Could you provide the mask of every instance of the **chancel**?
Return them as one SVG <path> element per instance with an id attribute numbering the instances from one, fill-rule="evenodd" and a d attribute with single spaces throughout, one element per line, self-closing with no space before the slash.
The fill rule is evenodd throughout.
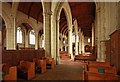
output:
<path id="1" fill-rule="evenodd" d="M 120 60 L 119 62 L 120 56 L 120 1 L 112 2 L 97 2 L 97 0 L 93 0 L 85 2 L 74 2 L 70 0 L 65 0 L 63 3 L 61 0 L 56 2 L 46 2 L 43 0 L 40 2 L 0 2 L 0 10 L 1 8 L 0 17 L 0 72 L 0 76 L 1 76 L 0 80 L 6 81 L 13 80 L 104 80 L 120 80 Z"/>

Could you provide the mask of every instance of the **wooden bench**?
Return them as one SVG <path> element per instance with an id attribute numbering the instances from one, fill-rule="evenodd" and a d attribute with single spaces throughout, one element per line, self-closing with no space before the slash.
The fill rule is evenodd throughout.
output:
<path id="1" fill-rule="evenodd" d="M 92 54 L 78 54 L 80 55 L 75 55 L 75 59 L 73 60 L 83 60 L 84 62 L 89 60 L 90 61 L 95 61 L 96 59 L 96 55 Z"/>
<path id="2" fill-rule="evenodd" d="M 99 66 L 110 67 L 110 63 L 108 62 L 88 62 L 88 65 L 91 66 Z"/>
<path id="3" fill-rule="evenodd" d="M 46 61 L 47 60 L 43 59 L 34 58 L 33 61 L 35 64 L 35 70 L 38 71 L 40 70 L 41 74 L 42 73 L 46 72 Z"/>
<path id="4" fill-rule="evenodd" d="M 53 69 L 54 67 L 54 58 L 50 58 L 46 57 L 48 58 L 44 58 L 42 59 L 46 59 L 46 67 L 47 65 L 46 69 L 47 68 Z"/>
<path id="5" fill-rule="evenodd" d="M 88 65 L 87 71 L 98 73 L 98 72 L 102 72 L 112 74 L 117 74 L 117 71 L 115 67 L 110 67 L 98 66 L 90 66 Z"/>
<path id="6" fill-rule="evenodd" d="M 35 63 L 33 62 L 24 61 L 20 61 L 20 65 L 18 67 L 17 65 L 18 77 L 23 78 L 29 80 L 35 76 Z"/>
<path id="7" fill-rule="evenodd" d="M 67 54 L 69 53 L 65 51 L 61 51 L 60 54 L 60 58 L 63 59 L 70 59 L 72 57 Z"/>
<path id="8" fill-rule="evenodd" d="M 111 81 L 112 79 L 114 81 L 119 80 L 119 76 L 114 74 L 110 74 L 106 73 L 108 74 L 104 73 L 96 73 L 88 71 L 84 71 L 83 74 L 84 72 L 83 80 L 98 80 L 103 82 L 103 81 L 107 80 Z"/>
<path id="9" fill-rule="evenodd" d="M 60 58 L 63 59 L 70 59 L 72 57 L 67 54 L 60 54 Z"/>
<path id="10" fill-rule="evenodd" d="M 1 67 L 2 67 L 2 71 L 3 81 L 10 80 L 17 80 L 17 67 L 15 66 L 10 66 L 6 64 L 1 64 L 0 68 Z"/>

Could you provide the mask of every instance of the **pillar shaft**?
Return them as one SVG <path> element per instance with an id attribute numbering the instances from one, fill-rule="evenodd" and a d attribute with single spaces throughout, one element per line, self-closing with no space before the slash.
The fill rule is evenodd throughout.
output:
<path id="1" fill-rule="evenodd" d="M 78 55 L 78 33 L 76 33 L 75 40 L 75 55 Z"/>
<path id="2" fill-rule="evenodd" d="M 15 18 L 13 18 L 12 25 L 12 27 L 10 27 L 6 28 L 6 49 L 9 50 L 16 50 L 16 35 L 15 22 Z"/>
<path id="3" fill-rule="evenodd" d="M 45 12 L 44 15 L 43 19 L 44 17 L 44 41 L 45 43 L 44 42 L 45 48 L 45 56 L 47 57 L 51 57 L 51 14 L 49 12 Z"/>
<path id="4" fill-rule="evenodd" d="M 59 22 L 61 21 L 57 20 L 57 27 L 55 33 L 56 31 L 56 39 L 57 37 L 56 44 L 57 44 L 56 47 L 56 64 L 59 64 L 60 59 L 59 46 Z"/>
<path id="5" fill-rule="evenodd" d="M 82 40 L 81 33 L 81 28 L 79 31 L 79 37 L 80 35 L 79 42 L 79 54 L 81 54 L 82 47 L 81 46 L 81 38 Z"/>
<path id="6" fill-rule="evenodd" d="M 95 27 L 93 22 L 92 27 L 92 47 L 96 46 L 95 45 Z"/>
<path id="7" fill-rule="evenodd" d="M 61 48 L 61 51 L 63 51 L 63 38 L 62 36 L 60 42 L 61 46 L 60 44 Z"/>
<path id="8" fill-rule="evenodd" d="M 39 36 L 39 48 L 42 48 L 42 35 L 41 38 L 39 34 Z"/>
<path id="9" fill-rule="evenodd" d="M 97 20 L 97 33 L 96 31 L 97 35 L 97 61 L 100 61 L 101 58 L 100 53 L 100 33 L 101 35 L 100 30 L 100 23 L 101 25 L 100 21 L 101 23 L 100 15 L 101 17 L 100 12 L 100 4 L 98 2 L 97 7 L 97 12 L 95 13 L 97 13 L 96 17 L 97 15 L 96 19 L 97 18 L 96 22 Z"/>
<path id="10" fill-rule="evenodd" d="M 84 53 L 84 36 L 82 32 L 82 42 L 81 40 L 82 44 L 82 53 Z"/>
<path id="11" fill-rule="evenodd" d="M 38 31 L 36 31 L 35 34 L 35 48 L 37 51 L 38 47 Z"/>
<path id="12" fill-rule="evenodd" d="M 72 28 L 69 27 L 68 36 L 68 52 L 70 56 L 71 54 L 71 59 L 75 59 L 73 58 L 72 47 Z M 71 27 L 72 27 L 72 26 L 71 25 Z"/>
<path id="13" fill-rule="evenodd" d="M 29 47 L 29 33 L 27 32 L 25 32 L 25 47 Z"/>

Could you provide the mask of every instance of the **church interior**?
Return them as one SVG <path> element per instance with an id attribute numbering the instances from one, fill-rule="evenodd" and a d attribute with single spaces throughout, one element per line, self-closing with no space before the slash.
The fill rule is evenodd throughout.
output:
<path id="1" fill-rule="evenodd" d="M 96 0 L 91 0 L 91 2 L 73 2 L 69 0 L 54 2 L 46 2 L 42 0 L 39 2 L 21 2 L 18 0 L 18 2 L 0 2 L 0 60 L 0 80 L 4 81 L 15 80 L 87 80 L 85 81 L 92 80 L 103 80 L 101 81 L 110 80 L 120 80 L 120 64 L 119 62 L 120 56 L 120 1 L 112 2 L 96 2 Z"/>

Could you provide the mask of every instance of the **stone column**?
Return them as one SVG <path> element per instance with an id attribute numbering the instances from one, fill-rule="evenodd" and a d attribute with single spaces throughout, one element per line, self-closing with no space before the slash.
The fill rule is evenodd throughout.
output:
<path id="1" fill-rule="evenodd" d="M 0 25 L 0 63 L 2 63 L 2 25 Z M 1 19 L 0 18 L 0 20 L 1 20 Z"/>
<path id="2" fill-rule="evenodd" d="M 59 24 L 60 20 L 59 19 L 55 22 L 57 22 L 57 27 L 55 33 L 56 31 L 56 45 L 57 43 L 56 48 L 56 64 L 59 64 L 60 60 L 60 59 L 59 46 Z"/>
<path id="3" fill-rule="evenodd" d="M 97 21 L 96 19 L 97 23 L 97 31 L 98 35 L 97 33 L 98 40 L 97 44 L 98 42 L 98 45 L 97 50 L 98 48 L 97 53 L 97 61 L 99 61 L 104 62 L 105 60 L 105 42 L 107 39 L 108 35 L 109 36 L 108 34 L 106 38 L 106 35 L 108 33 L 107 30 L 109 31 L 109 29 L 106 29 L 109 27 L 105 25 L 107 24 L 108 25 L 109 25 L 108 22 L 105 22 L 109 20 L 105 17 L 107 13 L 108 16 L 110 14 L 108 12 L 104 12 L 108 9 L 105 10 L 105 6 L 106 6 L 104 2 L 100 3 L 98 3 L 97 6 Z"/>
<path id="4" fill-rule="evenodd" d="M 44 42 L 45 48 L 45 56 L 47 57 L 51 57 L 51 18 L 52 12 L 50 11 L 46 11 L 45 13 L 44 11 L 43 17 L 44 15 L 43 19 L 44 17 L 44 40 L 45 44 Z"/>
<path id="5" fill-rule="evenodd" d="M 95 45 L 95 34 L 94 36 L 95 32 L 95 27 L 93 22 L 92 27 L 92 49 Z"/>
<path id="6" fill-rule="evenodd" d="M 82 44 L 82 53 L 84 53 L 84 35 L 82 31 L 82 42 L 81 40 Z"/>
<path id="7" fill-rule="evenodd" d="M 67 37 L 65 35 L 65 51 L 67 51 Z"/>
<path id="8" fill-rule="evenodd" d="M 38 47 L 38 31 L 35 31 L 35 48 L 37 51 Z"/>
<path id="9" fill-rule="evenodd" d="M 22 42 L 24 48 L 25 46 L 25 34 L 26 30 L 24 26 L 22 29 Z"/>
<path id="10" fill-rule="evenodd" d="M 100 44 L 100 48 L 101 52 L 100 50 L 101 54 L 100 53 L 101 57 L 101 60 L 100 61 L 104 62 L 105 60 L 105 43 L 106 37 L 105 39 L 106 30 L 107 26 L 105 29 L 105 22 L 106 24 L 105 19 L 106 21 L 105 16 L 105 3 L 102 3 L 101 6 L 100 10 L 101 8 L 101 37 Z"/>
<path id="11" fill-rule="evenodd" d="M 39 48 L 42 48 L 42 35 L 40 36 L 39 34 Z"/>
<path id="12" fill-rule="evenodd" d="M 72 27 L 71 29 L 72 26 L 68 28 L 68 52 L 70 56 L 71 54 L 71 60 L 73 60 L 74 59 L 72 51 Z"/>
<path id="13" fill-rule="evenodd" d="M 15 22 L 15 18 L 12 18 L 12 25 L 11 26 L 13 27 L 9 27 L 9 25 L 6 29 L 6 49 L 9 50 L 16 50 L 16 33 Z"/>
<path id="14" fill-rule="evenodd" d="M 79 54 L 81 54 L 82 47 L 81 44 L 82 46 L 81 41 L 82 37 L 81 36 L 81 28 L 79 31 L 79 38 L 80 36 L 79 41 Z"/>
<path id="15" fill-rule="evenodd" d="M 120 13 L 119 15 L 120 11 L 120 2 L 119 0 L 118 7 L 118 30 L 120 30 L 120 22 L 119 24 L 120 18 Z"/>
<path id="16" fill-rule="evenodd" d="M 100 12 L 100 4 L 98 2 L 97 4 L 96 17 L 96 22 L 97 20 L 96 24 L 97 32 L 96 30 L 97 40 L 97 61 L 100 61 L 101 58 L 100 53 L 101 52 L 100 49 L 100 36 L 101 32 L 100 34 L 101 30 L 100 32 L 101 28 L 100 30 L 101 26 L 100 28 L 101 23 L 99 22 L 101 22 L 100 15 L 101 17 Z"/>
<path id="17" fill-rule="evenodd" d="M 29 31 L 25 31 L 25 46 L 26 48 L 29 47 Z"/>
<path id="18" fill-rule="evenodd" d="M 63 51 L 63 37 L 61 35 L 60 45 L 61 43 L 61 51 Z"/>
<path id="19" fill-rule="evenodd" d="M 78 55 L 78 33 L 76 33 L 75 38 L 75 55 Z"/>

